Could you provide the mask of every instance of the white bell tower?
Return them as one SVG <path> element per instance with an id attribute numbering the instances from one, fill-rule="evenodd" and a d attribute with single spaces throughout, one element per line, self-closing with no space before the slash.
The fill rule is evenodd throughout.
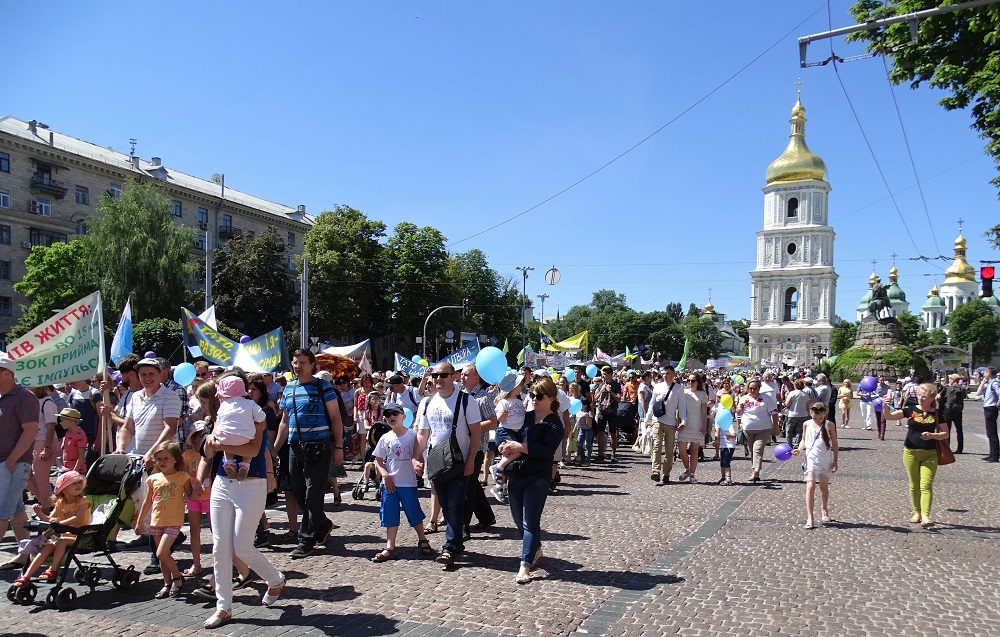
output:
<path id="1" fill-rule="evenodd" d="M 837 276 L 833 266 L 834 230 L 829 226 L 828 201 L 831 188 L 826 179 L 826 168 L 821 158 L 810 151 L 805 142 L 805 112 L 800 96 L 792 110 L 790 139 L 784 153 L 768 166 L 764 191 L 764 229 L 757 233 L 757 266 L 752 272 L 752 309 L 749 351 L 751 360 L 765 360 L 772 364 L 804 365 L 815 363 L 820 350 L 828 353 L 834 320 Z"/>

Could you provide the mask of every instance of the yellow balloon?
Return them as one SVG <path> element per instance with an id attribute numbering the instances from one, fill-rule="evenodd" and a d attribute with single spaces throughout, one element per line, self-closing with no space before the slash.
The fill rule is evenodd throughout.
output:
<path id="1" fill-rule="evenodd" d="M 558 382 L 559 378 L 559 374 L 557 373 L 553 373 L 552 372 L 551 377 L 554 382 Z"/>
<path id="2" fill-rule="evenodd" d="M 427 360 L 425 359 L 421 359 L 418 364 L 419 364 L 423 366 L 428 366 L 429 364 Z"/>
<path id="3" fill-rule="evenodd" d="M 725 409 L 731 409 L 733 405 L 733 400 L 732 396 L 728 394 L 725 394 L 721 397 L 720 402 L 721 406 Z"/>

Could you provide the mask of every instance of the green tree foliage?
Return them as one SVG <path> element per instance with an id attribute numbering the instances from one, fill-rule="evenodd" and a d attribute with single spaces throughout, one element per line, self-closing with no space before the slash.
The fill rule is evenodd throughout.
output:
<path id="1" fill-rule="evenodd" d="M 430 227 L 417 227 L 414 223 L 404 222 L 396 225 L 381 255 L 382 264 L 388 273 L 386 298 L 392 301 L 393 315 L 392 319 L 395 333 L 406 342 L 415 345 L 415 337 L 422 334 L 425 320 L 431 311 L 440 305 L 459 305 L 461 301 L 453 282 L 449 277 L 449 257 L 445 247 L 445 236 L 437 229 Z M 444 332 L 448 326 L 457 324 L 460 312 L 456 310 L 443 310 L 435 315 L 428 326 L 428 335 Z M 428 356 L 432 350 L 428 347 Z"/>
<path id="2" fill-rule="evenodd" d="M 896 317 L 902 329 L 902 334 L 903 342 L 907 345 L 915 345 L 922 328 L 922 322 L 918 317 L 908 312 L 898 313 Z"/>
<path id="3" fill-rule="evenodd" d="M 591 307 L 596 311 L 600 313 L 613 312 L 619 310 L 623 310 L 628 308 L 625 295 L 616 293 L 612 290 L 603 289 L 593 293 Z"/>
<path id="4" fill-rule="evenodd" d="M 675 320 L 678 321 L 682 320 L 684 318 L 684 314 L 683 309 L 680 303 L 675 302 L 667 303 L 666 309 L 666 313 Z"/>
<path id="5" fill-rule="evenodd" d="M 455 255 L 449 260 L 449 270 L 448 279 L 454 282 L 456 288 L 455 297 L 469 300 L 470 310 L 461 320 L 461 329 L 496 337 L 501 347 L 504 338 L 520 332 L 520 304 L 521 296 L 512 279 L 501 277 L 494 269 L 490 268 L 484 253 L 477 248 L 468 252 Z"/>
<path id="6" fill-rule="evenodd" d="M 948 334 L 939 328 L 923 331 L 917 334 L 912 343 L 909 344 L 914 350 L 933 345 L 946 345 L 948 342 Z"/>
<path id="7" fill-rule="evenodd" d="M 704 362 L 711 358 L 718 358 L 723 339 L 722 335 L 711 318 L 694 315 L 690 315 L 683 320 L 684 336 L 690 339 L 689 357 Z"/>
<path id="8" fill-rule="evenodd" d="M 726 322 L 732 327 L 739 337 L 743 340 L 745 350 L 747 345 L 749 342 L 749 328 L 743 321 L 737 320 L 730 320 Z"/>
<path id="9" fill-rule="evenodd" d="M 830 354 L 836 356 L 844 352 L 853 345 L 856 339 L 857 329 L 857 325 L 845 321 L 841 321 L 834 325 L 831 338 Z"/>
<path id="10" fill-rule="evenodd" d="M 182 340 L 182 330 L 180 319 L 153 318 L 141 321 L 133 325 L 133 351 L 140 356 L 147 351 L 153 351 L 159 356 L 167 357 L 173 364 L 184 360 L 184 353 L 181 348 Z M 218 331 L 232 340 L 238 340 L 241 335 L 240 331 L 222 323 L 218 323 Z"/>
<path id="11" fill-rule="evenodd" d="M 285 244 L 275 228 L 270 227 L 252 239 L 245 235 L 232 238 L 213 254 L 213 298 L 217 314 L 243 333 L 255 337 L 279 327 L 289 329 L 293 326 L 296 313 L 296 297 L 292 276 L 285 264 L 284 252 Z"/>
<path id="12" fill-rule="evenodd" d="M 86 253 L 82 241 L 76 240 L 69 243 L 56 243 L 50 246 L 37 246 L 32 249 L 25 261 L 27 273 L 12 289 L 25 296 L 31 305 L 21 307 L 22 315 L 17 324 L 10 330 L 9 338 L 19 336 L 51 317 L 53 310 L 61 309 L 93 292 L 97 287 L 88 275 Z"/>
<path id="13" fill-rule="evenodd" d="M 696 316 L 700 315 L 701 309 L 694 303 L 690 303 L 687 314 L 688 317 L 692 316 Z"/>
<path id="14" fill-rule="evenodd" d="M 393 296 L 385 297 L 387 272 L 394 280 L 399 276 L 390 263 L 383 263 L 382 256 L 386 225 L 380 221 L 370 219 L 357 209 L 341 205 L 331 211 L 320 214 L 315 225 L 305 234 L 304 251 L 309 260 L 310 278 L 310 331 L 327 339 L 343 339 L 352 343 L 371 336 L 389 333 L 389 302 Z"/>
<path id="15" fill-rule="evenodd" d="M 840 354 L 831 366 L 833 374 L 832 378 L 839 382 L 845 378 L 849 378 L 855 381 L 860 380 L 860 374 L 853 371 L 859 366 L 862 366 L 877 358 L 874 350 L 859 347 L 849 349 Z"/>
<path id="16" fill-rule="evenodd" d="M 993 5 L 972 9 L 967 9 L 923 19 L 919 23 L 918 43 L 912 46 L 907 44 L 911 39 L 908 24 L 904 22 L 881 29 L 861 32 L 852 35 L 849 39 L 865 42 L 869 51 L 887 56 L 892 62 L 890 80 L 896 84 L 909 83 L 913 89 L 926 82 L 932 87 L 947 90 L 951 94 L 938 101 L 947 110 L 972 108 L 973 126 L 987 142 L 987 151 L 1000 165 L 1000 7 Z M 861 22 L 905 14 L 938 5 L 956 3 L 924 0 L 860 0 L 850 10 L 855 19 Z M 991 181 L 1000 187 L 1000 176 Z"/>
<path id="17" fill-rule="evenodd" d="M 989 306 L 981 298 L 956 308 L 948 317 L 948 322 L 951 344 L 960 347 L 972 344 L 973 352 L 973 364 L 985 364 L 989 362 L 992 356 L 1000 347 L 1000 317 L 995 316 Z"/>
<path id="18" fill-rule="evenodd" d="M 196 235 L 195 230 L 174 224 L 170 203 L 156 185 L 129 181 L 117 199 L 105 192 L 96 205 L 95 213 L 87 220 L 88 234 L 81 238 L 87 255 L 88 275 L 95 280 L 103 296 L 106 322 L 116 321 L 127 299 L 131 296 L 134 320 L 151 317 L 169 317 L 177 315 L 185 297 L 185 286 L 192 279 L 195 269 L 191 256 L 191 248 Z"/>

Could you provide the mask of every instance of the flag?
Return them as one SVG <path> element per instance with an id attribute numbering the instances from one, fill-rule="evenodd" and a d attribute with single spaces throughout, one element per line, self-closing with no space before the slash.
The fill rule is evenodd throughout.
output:
<path id="1" fill-rule="evenodd" d="M 132 317 L 129 297 L 125 305 L 111 345 L 110 356 L 111 360 L 116 364 L 127 355 L 133 353 Z"/>
<path id="2" fill-rule="evenodd" d="M 588 333 L 586 330 L 560 342 L 554 342 L 547 344 L 543 338 L 542 343 L 542 349 L 550 351 L 565 351 L 586 350 L 587 346 L 587 339 Z M 544 335 L 549 336 L 550 341 L 554 340 L 546 331 Z"/>
<path id="3" fill-rule="evenodd" d="M 685 342 L 683 353 L 679 363 L 677 367 L 677 371 L 683 371 L 685 368 L 688 355 L 690 347 L 690 337 L 686 337 Z"/>
<path id="4" fill-rule="evenodd" d="M 631 353 L 629 348 L 630 347 L 626 346 L 624 355 L 623 359 L 626 361 L 630 361 L 638 357 L 638 355 L 636 354 Z"/>
<path id="5" fill-rule="evenodd" d="M 203 313 L 199 315 L 199 318 L 209 325 L 213 330 L 218 330 L 216 318 L 215 308 L 214 304 L 207 308 Z"/>
<path id="6" fill-rule="evenodd" d="M 540 324 L 539 329 L 539 336 L 541 344 L 543 350 L 555 343 L 554 339 Z"/>
<path id="7" fill-rule="evenodd" d="M 506 337 L 505 340 L 504 345 L 501 352 L 505 354 L 505 355 L 508 353 L 509 349 L 508 339 Z"/>

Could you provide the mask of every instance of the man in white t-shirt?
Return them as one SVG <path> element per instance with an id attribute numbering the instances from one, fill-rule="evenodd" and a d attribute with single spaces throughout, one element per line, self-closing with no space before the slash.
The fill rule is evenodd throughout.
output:
<path id="1" fill-rule="evenodd" d="M 770 393 L 777 403 L 779 392 L 779 387 L 777 382 L 775 381 L 773 372 L 769 370 L 764 372 L 762 380 L 760 393 Z"/>
<path id="2" fill-rule="evenodd" d="M 453 566 L 455 556 L 464 551 L 463 535 L 464 507 L 468 481 L 474 473 L 476 452 L 481 431 L 481 412 L 475 399 L 455 388 L 456 374 L 451 363 L 441 362 L 435 365 L 431 373 L 436 389 L 435 394 L 422 400 L 416 412 L 417 444 L 414 457 L 421 458 L 426 447 L 434 448 L 440 445 L 448 445 L 452 433 L 453 425 L 465 468 L 461 474 L 448 480 L 434 480 L 434 488 L 441 505 L 447 527 L 445 541 L 437 561 L 446 568 Z M 414 461 L 419 476 L 424 471 L 423 462 Z M 476 446 L 471 445 L 471 441 L 476 441 Z"/>
<path id="3" fill-rule="evenodd" d="M 408 385 L 405 381 L 403 376 L 396 374 L 389 378 L 388 383 L 388 390 L 385 395 L 383 401 L 383 405 L 391 403 L 397 403 L 410 410 L 416 417 L 416 412 L 422 398 L 419 391 L 415 387 Z"/>

